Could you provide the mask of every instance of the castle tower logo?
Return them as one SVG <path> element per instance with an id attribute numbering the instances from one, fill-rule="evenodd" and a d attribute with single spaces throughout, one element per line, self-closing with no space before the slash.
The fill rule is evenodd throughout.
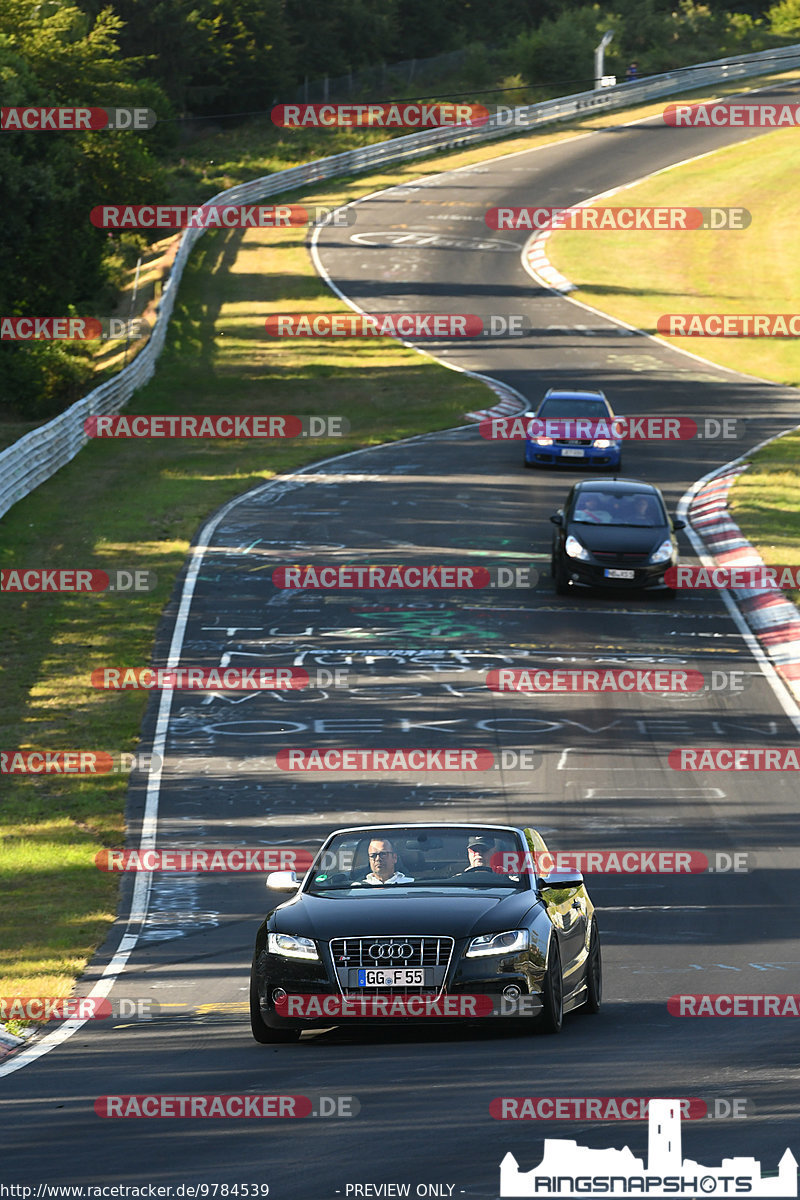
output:
<path id="1" fill-rule="evenodd" d="M 654 1099 L 649 1102 L 648 1167 L 627 1148 L 597 1150 L 580 1146 L 573 1140 L 545 1139 L 542 1161 L 538 1167 L 522 1173 L 512 1153 L 507 1153 L 500 1166 L 500 1198 L 584 1197 L 592 1195 L 699 1198 L 740 1196 L 777 1198 L 798 1196 L 798 1163 L 791 1150 L 787 1148 L 779 1162 L 777 1175 L 762 1175 L 760 1161 L 750 1157 L 725 1158 L 718 1168 L 707 1168 L 692 1160 L 682 1159 L 680 1101 L 671 1099 Z"/>

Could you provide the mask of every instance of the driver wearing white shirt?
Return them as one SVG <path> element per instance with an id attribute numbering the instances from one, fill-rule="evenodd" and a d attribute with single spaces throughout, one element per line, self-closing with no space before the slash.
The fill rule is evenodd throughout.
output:
<path id="1" fill-rule="evenodd" d="M 397 855 L 391 842 L 387 839 L 375 838 L 369 843 L 368 852 L 371 870 L 365 878 L 364 882 L 372 886 L 378 886 L 411 882 L 414 878 L 397 871 Z"/>

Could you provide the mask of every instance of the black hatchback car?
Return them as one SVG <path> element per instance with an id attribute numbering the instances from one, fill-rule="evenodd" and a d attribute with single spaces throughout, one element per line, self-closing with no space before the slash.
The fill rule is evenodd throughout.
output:
<path id="1" fill-rule="evenodd" d="M 638 480 L 585 480 L 570 489 L 565 505 L 549 518 L 554 525 L 551 564 L 556 592 L 563 596 L 575 585 L 622 589 L 660 589 L 671 595 L 673 591 L 664 582 L 665 571 L 678 564 L 678 552 L 675 531 L 684 528 L 684 521 L 670 519 L 661 493 L 657 487 Z"/>
<path id="2" fill-rule="evenodd" d="M 445 1020 L 504 1017 L 550 1033 L 560 1032 L 563 1014 L 579 1007 L 599 1011 L 602 986 L 601 953 L 596 918 L 579 870 L 560 870 L 537 831 L 504 826 L 432 823 L 347 828 L 331 833 L 301 883 L 291 870 L 268 875 L 268 889 L 292 893 L 291 898 L 271 907 L 257 933 L 251 973 L 250 998 L 251 1029 L 256 1042 L 271 1043 L 298 1040 L 303 1029 L 347 1024 Z"/>

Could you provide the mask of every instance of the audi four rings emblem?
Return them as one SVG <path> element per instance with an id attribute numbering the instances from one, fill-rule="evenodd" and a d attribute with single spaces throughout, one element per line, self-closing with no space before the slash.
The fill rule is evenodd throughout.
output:
<path id="1" fill-rule="evenodd" d="M 399 958 L 406 959 L 412 956 L 414 952 L 412 946 L 407 943 L 398 944 L 388 943 L 373 943 L 368 949 L 367 953 L 374 959 L 383 958 Z"/>

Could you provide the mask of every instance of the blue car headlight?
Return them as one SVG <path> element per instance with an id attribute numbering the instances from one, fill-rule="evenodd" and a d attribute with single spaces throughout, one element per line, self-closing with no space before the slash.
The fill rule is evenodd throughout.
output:
<path id="1" fill-rule="evenodd" d="M 575 536 L 569 535 L 566 539 L 564 548 L 567 556 L 583 560 L 587 560 L 591 557 L 588 551 Z"/>
<path id="2" fill-rule="evenodd" d="M 480 957 L 502 955 L 520 952 L 529 948 L 530 942 L 528 930 L 524 929 L 519 929 L 497 933 L 481 935 L 472 939 L 465 953 L 465 957 Z"/>
<path id="3" fill-rule="evenodd" d="M 308 938 L 280 933 L 269 932 L 267 941 L 269 953 L 283 957 L 319 961 L 319 957 L 314 941 Z"/>
<path id="4" fill-rule="evenodd" d="M 658 548 L 651 554 L 650 561 L 653 565 L 670 561 L 673 551 L 671 539 L 668 538 L 662 542 Z"/>

